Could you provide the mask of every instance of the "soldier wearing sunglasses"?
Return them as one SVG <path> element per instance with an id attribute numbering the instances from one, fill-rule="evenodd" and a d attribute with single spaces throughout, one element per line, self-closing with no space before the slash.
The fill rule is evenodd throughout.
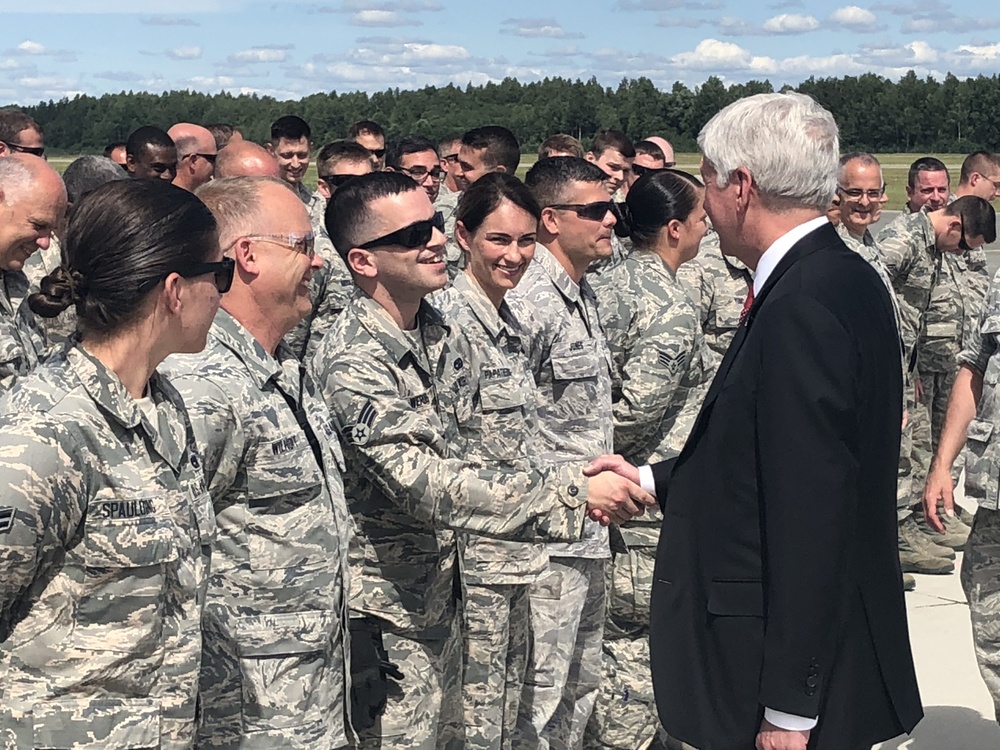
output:
<path id="1" fill-rule="evenodd" d="M 326 229 L 324 219 L 328 201 L 336 191 L 350 179 L 374 171 L 369 151 L 356 142 L 348 140 L 336 140 L 324 146 L 317 158 L 318 179 L 317 190 L 310 205 L 310 219 L 316 239 L 316 250 L 323 260 L 323 264 L 313 275 L 311 283 L 312 310 L 285 338 L 285 342 L 304 362 L 310 358 L 338 315 L 348 303 L 354 288 L 354 283 L 344 262 L 335 250 Z"/>
<path id="2" fill-rule="evenodd" d="M 44 136 L 42 128 L 35 120 L 20 110 L 14 109 L 0 109 L 0 158 L 16 153 L 21 153 L 44 158 L 45 152 Z"/>
<path id="3" fill-rule="evenodd" d="M 179 123 L 174 125 L 167 132 L 176 145 L 178 162 L 177 173 L 173 182 L 180 187 L 193 192 L 214 178 L 217 150 L 214 137 L 208 129 L 192 123 Z"/>
<path id="4" fill-rule="evenodd" d="M 385 650 L 402 672 L 379 721 L 363 732 L 360 747 L 463 747 L 460 678 L 462 663 L 456 596 L 456 530 L 526 540 L 575 540 L 581 535 L 589 508 L 611 507 L 614 518 L 623 521 L 647 502 L 641 490 L 600 477 L 597 483 L 582 481 L 584 460 L 523 470 L 469 463 L 457 424 L 471 415 L 480 372 L 470 346 L 458 327 L 447 322 L 424 298 L 448 283 L 441 222 L 426 194 L 411 178 L 390 171 L 353 179 L 334 194 L 327 211 L 327 229 L 354 276 L 358 290 L 311 360 L 345 448 L 348 500 L 360 541 L 352 570 L 359 594 L 351 605 L 375 630 L 382 630 Z M 358 659 L 371 677 L 364 682 L 374 688 L 389 675 L 378 659 Z"/>

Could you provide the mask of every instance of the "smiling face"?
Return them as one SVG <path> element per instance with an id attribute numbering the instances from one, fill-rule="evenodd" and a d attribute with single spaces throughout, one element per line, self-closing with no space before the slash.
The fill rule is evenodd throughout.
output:
<path id="1" fill-rule="evenodd" d="M 504 200 L 483 222 L 475 232 L 469 232 L 460 221 L 456 226 L 456 234 L 460 245 L 467 254 L 468 262 L 467 271 L 497 307 L 507 292 L 518 284 L 534 256 L 537 227 L 537 221 L 530 213 L 508 200 Z"/>
<path id="2" fill-rule="evenodd" d="M 0 186 L 0 270 L 13 271 L 22 269 L 25 262 L 35 251 L 49 248 L 52 233 L 65 213 L 66 205 L 66 193 L 58 176 L 54 172 L 36 178 L 32 184 L 24 189 L 3 191 Z"/>
<path id="3" fill-rule="evenodd" d="M 268 149 L 277 160 L 281 179 L 292 185 L 296 185 L 301 182 L 310 163 L 310 144 L 308 139 L 304 136 L 296 141 L 281 137 L 276 144 L 268 144 Z"/>
<path id="4" fill-rule="evenodd" d="M 925 170 L 916 173 L 914 187 L 907 186 L 908 206 L 911 212 L 915 212 L 926 206 L 932 211 L 944 207 L 948 200 L 950 182 L 948 172 L 941 170 Z"/>
<path id="5" fill-rule="evenodd" d="M 843 169 L 837 193 L 840 199 L 840 218 L 845 227 L 855 236 L 863 236 L 866 229 L 877 221 L 881 215 L 883 178 L 880 166 L 873 164 L 868 164 L 856 159 L 847 163 Z"/>

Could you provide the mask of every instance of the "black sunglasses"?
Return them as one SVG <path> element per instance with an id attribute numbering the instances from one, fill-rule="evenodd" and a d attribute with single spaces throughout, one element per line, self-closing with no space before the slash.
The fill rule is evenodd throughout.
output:
<path id="1" fill-rule="evenodd" d="M 214 165 L 216 162 L 217 154 L 208 154 L 198 153 L 194 154 L 204 159 Z"/>
<path id="2" fill-rule="evenodd" d="M 13 153 L 23 153 L 40 157 L 44 157 L 45 149 L 44 147 L 28 147 L 20 144 L 4 141 L 0 141 L 10 149 Z"/>
<path id="3" fill-rule="evenodd" d="M 637 177 L 641 177 L 649 172 L 654 174 L 659 172 L 664 171 L 664 169 L 658 168 L 653 168 L 635 164 L 632 164 L 632 171 Z"/>
<path id="4" fill-rule="evenodd" d="M 379 159 L 383 158 L 386 152 L 386 148 L 381 148 L 379 149 L 366 149 L 373 155 Z"/>
<path id="5" fill-rule="evenodd" d="M 156 286 L 171 273 L 176 273 L 185 278 L 193 278 L 210 273 L 214 274 L 214 281 L 219 294 L 227 293 L 231 287 L 234 276 L 235 262 L 232 258 L 224 257 L 218 262 L 205 262 L 194 264 L 188 269 L 171 272 L 142 282 L 138 288 L 138 293 L 145 293 Z"/>
<path id="6" fill-rule="evenodd" d="M 337 175 L 333 175 L 319 176 L 318 179 L 323 180 L 330 188 L 338 188 L 357 175 L 349 174 L 339 174 Z"/>
<path id="7" fill-rule="evenodd" d="M 384 236 L 359 245 L 360 249 L 371 249 L 388 246 L 399 246 L 409 249 L 414 249 L 425 245 L 430 241 L 434 228 L 444 233 L 445 227 L 444 218 L 442 212 L 435 212 L 434 216 L 430 219 L 418 221 Z"/>
<path id="8" fill-rule="evenodd" d="M 558 210 L 567 210 L 575 212 L 579 218 L 594 221 L 602 221 L 608 212 L 612 211 L 612 200 L 584 204 L 553 204 L 546 207 Z"/>

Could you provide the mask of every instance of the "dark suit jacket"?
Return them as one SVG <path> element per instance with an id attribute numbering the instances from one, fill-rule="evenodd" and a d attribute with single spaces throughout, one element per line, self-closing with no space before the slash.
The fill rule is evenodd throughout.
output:
<path id="1" fill-rule="evenodd" d="M 651 612 L 651 660 L 658 713 L 667 732 L 703 750 L 750 750 L 766 707 L 807 717 L 820 715 L 809 746 L 826 750 L 855 750 L 912 729 L 922 715 L 910 649 L 897 548 L 896 483 L 902 404 L 899 348 L 890 298 L 877 274 L 842 242 L 830 224 L 801 239 L 776 267 L 737 334 L 713 382 L 685 448 L 676 460 L 653 466 L 658 496 L 665 509 L 654 576 Z"/>

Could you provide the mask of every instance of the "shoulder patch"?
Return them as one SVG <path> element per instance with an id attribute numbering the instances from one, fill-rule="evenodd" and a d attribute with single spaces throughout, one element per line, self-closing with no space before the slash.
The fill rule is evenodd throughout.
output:
<path id="1" fill-rule="evenodd" d="M 0 533 L 5 533 L 10 531 L 13 526 L 14 516 L 14 507 L 0 507 Z"/>
<path id="2" fill-rule="evenodd" d="M 350 428 L 348 436 L 352 444 L 359 445 L 366 445 L 371 436 L 371 429 L 374 423 L 377 413 L 372 402 L 369 400 L 362 409 L 359 415 L 357 423 Z"/>
<path id="3" fill-rule="evenodd" d="M 676 352 L 660 350 L 658 353 L 658 363 L 674 376 L 682 369 L 686 360 L 686 353 L 682 352 Z"/>

